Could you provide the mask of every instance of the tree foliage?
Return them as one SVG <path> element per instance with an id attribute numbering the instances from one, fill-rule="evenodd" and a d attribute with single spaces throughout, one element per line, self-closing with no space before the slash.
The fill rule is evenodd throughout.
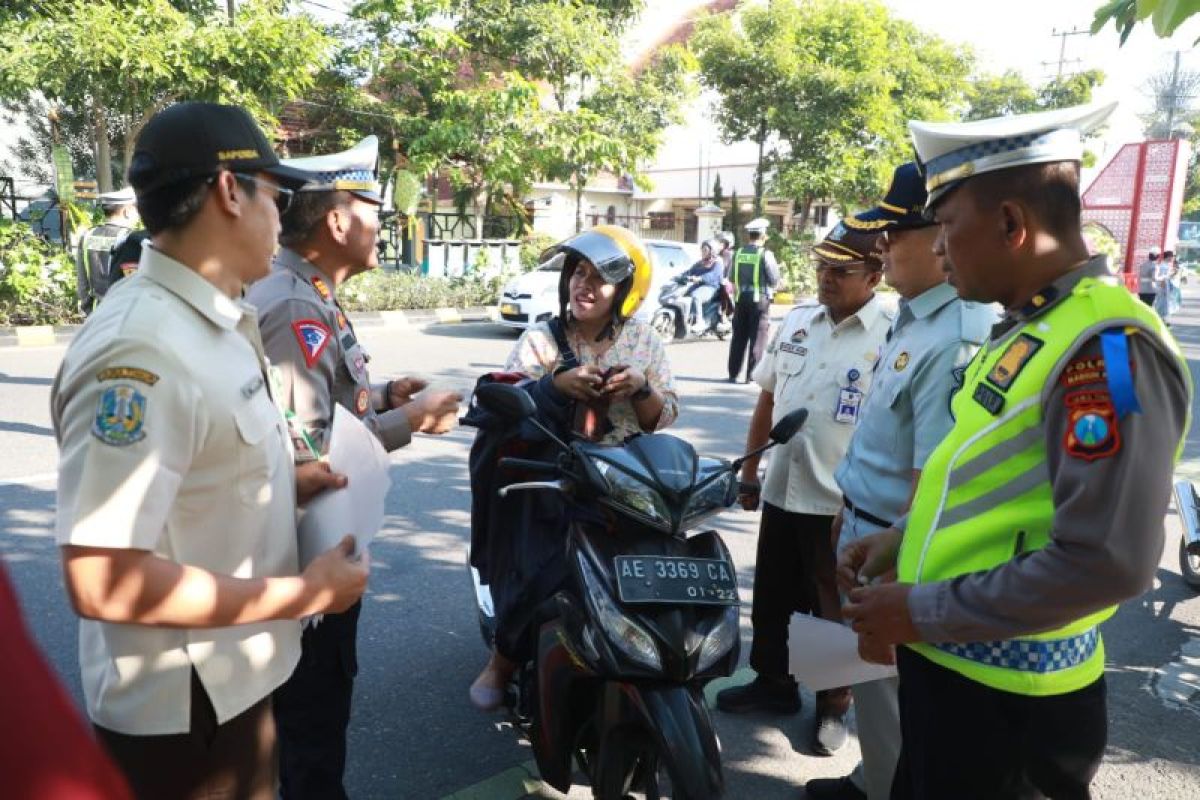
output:
<path id="1" fill-rule="evenodd" d="M 1161 38 L 1170 37 L 1181 24 L 1200 11 L 1200 0 L 1110 0 L 1096 10 L 1091 29 L 1093 35 L 1098 33 L 1111 21 L 1120 34 L 1120 45 L 1124 44 L 1136 24 L 1150 18 L 1154 32 Z"/>
<path id="2" fill-rule="evenodd" d="M 1031 86 L 1016 70 L 1009 70 L 999 75 L 982 75 L 973 81 L 968 92 L 968 108 L 964 118 L 972 120 L 1015 114 L 1031 113 L 1083 104 L 1091 101 L 1093 90 L 1105 80 L 1103 71 L 1092 69 L 1052 79 L 1040 87 Z"/>

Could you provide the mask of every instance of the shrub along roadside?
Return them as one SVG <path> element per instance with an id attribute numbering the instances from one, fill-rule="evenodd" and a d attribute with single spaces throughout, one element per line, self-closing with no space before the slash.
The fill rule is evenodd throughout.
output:
<path id="1" fill-rule="evenodd" d="M 338 289 L 338 299 L 346 311 L 379 311 L 405 309 L 430 309 L 442 307 L 461 308 L 494 304 L 499 296 L 500 280 L 470 276 L 451 278 L 426 277 L 414 273 L 377 269 L 351 279 Z"/>
<path id="2" fill-rule="evenodd" d="M 69 254 L 49 244 L 32 232 L 28 225 L 0 218 L 0 326 L 63 324 L 81 322 L 83 317 L 78 308 L 76 294 L 76 281 L 73 262 Z"/>

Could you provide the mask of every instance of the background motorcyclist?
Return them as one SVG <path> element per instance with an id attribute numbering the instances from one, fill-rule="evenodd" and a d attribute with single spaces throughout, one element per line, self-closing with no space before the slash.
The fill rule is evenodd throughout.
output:
<path id="1" fill-rule="evenodd" d="M 702 257 L 684 274 L 691 286 L 686 292 L 691 302 L 687 322 L 693 333 L 700 333 L 707 327 L 704 317 L 704 305 L 713 299 L 720 287 L 724 272 L 724 264 L 717 252 L 719 244 L 716 240 L 709 240 L 702 243 L 701 248 Z"/>
<path id="2" fill-rule="evenodd" d="M 663 343 L 650 325 L 633 317 L 650 287 L 652 267 L 645 249 L 636 236 L 620 226 L 602 225 L 574 236 L 559 245 L 553 257 L 562 261 L 559 289 L 560 317 L 531 327 L 521 336 L 508 360 L 506 370 L 537 379 L 528 389 L 545 416 L 557 419 L 588 420 L 588 414 L 573 414 L 565 409 L 572 405 L 599 418 L 602 427 L 588 433 L 596 440 L 618 444 L 630 436 L 668 427 L 678 415 L 678 398 Z M 506 686 L 525 653 L 521 652 L 525 629 L 535 606 L 558 589 L 551 575 L 566 574 L 561 544 L 533 553 L 522 547 L 513 530 L 520 525 L 508 524 L 489 532 L 487 580 L 495 603 L 497 626 L 493 656 L 469 689 L 471 702 L 483 711 L 500 707 Z M 536 583 L 539 588 L 531 591 L 527 583 Z"/>

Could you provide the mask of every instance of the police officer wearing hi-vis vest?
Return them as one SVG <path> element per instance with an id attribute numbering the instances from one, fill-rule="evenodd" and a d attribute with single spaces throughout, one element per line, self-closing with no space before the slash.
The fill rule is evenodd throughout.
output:
<path id="1" fill-rule="evenodd" d="M 839 558 L 838 583 L 850 596 L 843 613 L 859 636 L 860 654 L 877 662 L 895 659 L 899 668 L 902 745 L 891 798 L 1085 798 L 1105 749 L 1107 727 L 1103 645 L 1098 627 L 1121 602 L 1149 588 L 1161 555 L 1172 472 L 1188 427 L 1191 387 L 1187 364 L 1159 318 L 1109 274 L 1104 255 L 1090 258 L 1080 230 L 1079 169 L 1083 134 L 1109 117 L 1115 103 L 965 123 L 909 123 L 929 194 L 926 210 L 941 227 L 934 250 L 946 259 L 951 281 L 963 299 L 1000 303 L 1007 312 L 965 372 L 963 386 L 951 402 L 955 425 L 925 462 L 908 515 L 891 528 L 846 547 Z M 880 578 L 895 566 L 895 582 Z"/>
<path id="2" fill-rule="evenodd" d="M 745 227 L 747 244 L 735 251 L 729 270 L 729 279 L 733 287 L 734 310 L 728 367 L 728 382 L 735 383 L 739 376 L 749 348 L 749 361 L 746 371 L 747 383 L 762 355 L 766 343 L 769 324 L 769 307 L 779 276 L 778 265 L 772 252 L 766 249 L 765 242 L 769 222 L 762 217 L 751 220 Z"/>
<path id="3" fill-rule="evenodd" d="M 138 219 L 134 190 L 130 186 L 119 190 L 100 194 L 97 199 L 105 217 L 104 223 L 87 231 L 80 239 L 76 256 L 77 295 L 81 310 L 88 315 L 104 296 L 111 285 L 110 260 L 112 251 L 124 241 Z"/>

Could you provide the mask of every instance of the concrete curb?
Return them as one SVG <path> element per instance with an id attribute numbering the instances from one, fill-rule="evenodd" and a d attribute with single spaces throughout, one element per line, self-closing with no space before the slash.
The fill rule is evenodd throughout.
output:
<path id="1" fill-rule="evenodd" d="M 491 322 L 499 322 L 499 314 L 495 307 L 471 307 L 462 309 L 444 308 L 417 310 L 397 310 L 374 312 L 352 312 L 347 315 L 355 326 L 368 327 L 425 327 L 430 325 Z M 0 348 L 13 347 L 42 347 L 68 344 L 74 337 L 83 325 L 0 327 Z"/>

